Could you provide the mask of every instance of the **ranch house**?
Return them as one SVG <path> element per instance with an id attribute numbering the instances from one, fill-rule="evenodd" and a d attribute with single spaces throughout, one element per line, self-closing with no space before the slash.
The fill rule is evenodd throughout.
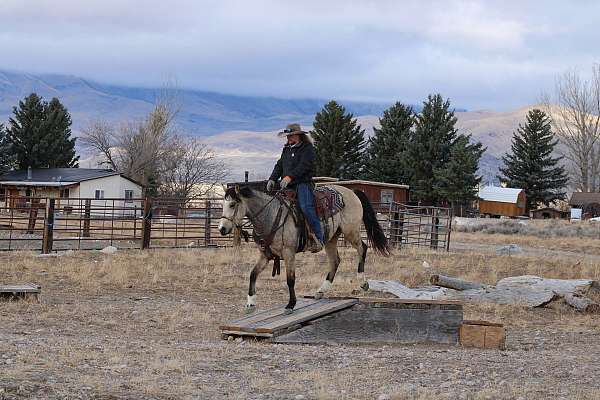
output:
<path id="1" fill-rule="evenodd" d="M 485 215 L 497 217 L 503 216 L 512 217 L 522 216 L 526 214 L 526 201 L 524 189 L 499 187 L 491 186 L 487 186 L 480 189 L 478 196 L 480 200 L 478 202 L 480 215 Z"/>
<path id="2" fill-rule="evenodd" d="M 12 208 L 26 207 L 35 199 L 39 199 L 39 203 L 44 203 L 46 198 L 55 198 L 57 207 L 76 203 L 81 199 L 92 199 L 92 206 L 103 206 L 113 199 L 119 199 L 115 203 L 115 207 L 122 208 L 140 208 L 143 189 L 141 184 L 115 171 L 102 169 L 66 168 L 44 168 L 13 171 L 0 176 L 0 206 Z"/>

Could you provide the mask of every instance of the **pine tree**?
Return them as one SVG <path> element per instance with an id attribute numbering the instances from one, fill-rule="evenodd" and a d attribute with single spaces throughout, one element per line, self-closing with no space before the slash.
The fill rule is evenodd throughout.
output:
<path id="1" fill-rule="evenodd" d="M 369 139 L 366 154 L 366 161 L 364 177 L 367 179 L 376 181 L 399 184 L 408 184 L 410 177 L 410 172 L 412 169 L 406 162 L 406 152 L 412 129 L 414 122 L 414 113 L 411 107 L 398 102 L 385 111 L 380 121 L 381 128 L 374 128 L 374 135 Z"/>
<path id="2" fill-rule="evenodd" d="M 360 176 L 364 167 L 364 152 L 365 144 L 364 131 L 350 113 L 346 113 L 345 108 L 334 101 L 330 101 L 315 115 L 314 129 L 310 132 L 315 144 L 317 171 L 317 175 L 336 177 L 342 179 L 355 179 Z"/>
<path id="3" fill-rule="evenodd" d="M 453 143 L 450 150 L 450 157 L 449 161 L 446 165 L 434 172 L 437 177 L 437 190 L 441 197 L 450 203 L 454 209 L 459 205 L 464 205 L 470 201 L 477 199 L 477 190 L 482 178 L 477 173 L 480 159 L 486 149 L 480 142 L 471 143 L 471 135 L 459 135 Z"/>
<path id="4" fill-rule="evenodd" d="M 550 118 L 542 111 L 538 109 L 533 109 L 528 112 L 525 126 L 519 125 L 517 132 L 513 133 L 511 152 L 502 157 L 504 167 L 500 169 L 501 175 L 497 177 L 511 187 L 525 189 L 527 210 L 540 203 L 547 205 L 553 201 L 564 198 L 568 177 L 563 166 L 558 165 L 563 157 L 551 157 L 555 147 L 558 142 L 551 129 Z"/>
<path id="5" fill-rule="evenodd" d="M 60 102 L 57 98 L 53 98 L 46 106 L 45 113 L 44 129 L 47 133 L 47 136 L 51 138 L 50 145 L 48 151 L 52 156 L 47 159 L 48 168 L 59 168 L 64 167 L 73 168 L 78 167 L 79 156 L 76 156 L 75 147 L 75 142 L 76 138 L 71 138 L 71 118 L 66 108 Z"/>
<path id="6" fill-rule="evenodd" d="M 444 193 L 441 192 L 441 186 L 438 182 L 439 178 L 438 174 L 446 167 L 450 160 L 452 144 L 457 137 L 457 132 L 455 128 L 456 118 L 450 108 L 449 100 L 444 101 L 440 94 L 428 95 L 428 99 L 424 104 L 422 111 L 417 117 L 414 131 L 411 137 L 407 159 L 412 167 L 412 178 L 410 184 L 413 197 L 421 201 L 425 204 L 433 205 L 439 203 L 445 199 Z"/>
<path id="7" fill-rule="evenodd" d="M 57 99 L 52 99 L 51 103 L 45 103 L 37 94 L 33 93 L 20 102 L 18 106 L 13 108 L 14 117 L 9 119 L 9 126 L 7 130 L 7 140 L 15 159 L 16 167 L 20 169 L 32 168 L 65 167 L 76 167 L 78 159 L 75 155 L 75 138 L 71 138 L 71 118 L 67 111 Z"/>
<path id="8" fill-rule="evenodd" d="M 0 174 L 4 173 L 13 168 L 13 159 L 11 150 L 7 140 L 6 130 L 3 124 L 0 124 Z"/>

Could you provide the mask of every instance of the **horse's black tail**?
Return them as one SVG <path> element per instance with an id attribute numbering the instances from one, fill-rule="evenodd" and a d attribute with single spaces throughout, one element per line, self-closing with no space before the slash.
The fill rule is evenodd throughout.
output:
<path id="1" fill-rule="evenodd" d="M 385 256 L 389 256 L 390 253 L 389 248 L 388 241 L 376 217 L 376 215 L 368 198 L 364 192 L 360 190 L 354 190 L 362 205 L 363 211 L 363 221 L 366 229 L 368 241 L 371 247 L 379 254 Z"/>

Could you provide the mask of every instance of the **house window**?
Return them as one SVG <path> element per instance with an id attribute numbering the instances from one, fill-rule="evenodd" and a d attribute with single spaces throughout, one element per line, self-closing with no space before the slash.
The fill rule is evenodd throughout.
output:
<path id="1" fill-rule="evenodd" d="M 393 202 L 394 194 L 393 190 L 381 190 L 380 197 L 381 203 L 384 203 L 388 204 Z"/>
<path id="2" fill-rule="evenodd" d="M 6 201 L 7 195 L 7 189 L 4 188 L 0 188 L 0 202 L 2 202 Z"/>
<path id="3" fill-rule="evenodd" d="M 25 192 L 25 196 L 29 198 L 30 197 L 32 196 L 32 190 L 29 188 L 27 188 Z"/>
<path id="4" fill-rule="evenodd" d="M 63 199 L 68 199 L 70 195 L 70 189 L 66 188 L 60 190 L 60 198 Z"/>
<path id="5" fill-rule="evenodd" d="M 95 199 L 104 199 L 104 190 L 98 189 L 95 192 Z"/>
<path id="6" fill-rule="evenodd" d="M 132 203 L 133 201 L 133 190 L 125 190 L 125 202 L 128 203 Z"/>

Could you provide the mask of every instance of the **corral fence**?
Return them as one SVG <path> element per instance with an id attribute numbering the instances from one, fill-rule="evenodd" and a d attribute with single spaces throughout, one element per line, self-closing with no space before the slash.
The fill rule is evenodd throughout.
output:
<path id="1" fill-rule="evenodd" d="M 48 253 L 65 250 L 97 250 L 109 246 L 130 249 L 193 247 L 221 247 L 234 245 L 231 236 L 221 236 L 217 229 L 222 210 L 223 198 L 199 198 L 177 199 L 149 198 L 108 198 L 104 199 L 74 198 L 65 199 L 53 198 L 7 197 L 0 200 L 0 250 L 33 250 Z M 451 229 L 451 211 L 445 208 L 408 206 L 397 203 L 373 204 L 379 221 L 392 245 L 396 247 L 413 246 L 448 249 Z M 346 244 L 341 237 L 341 245 Z"/>

